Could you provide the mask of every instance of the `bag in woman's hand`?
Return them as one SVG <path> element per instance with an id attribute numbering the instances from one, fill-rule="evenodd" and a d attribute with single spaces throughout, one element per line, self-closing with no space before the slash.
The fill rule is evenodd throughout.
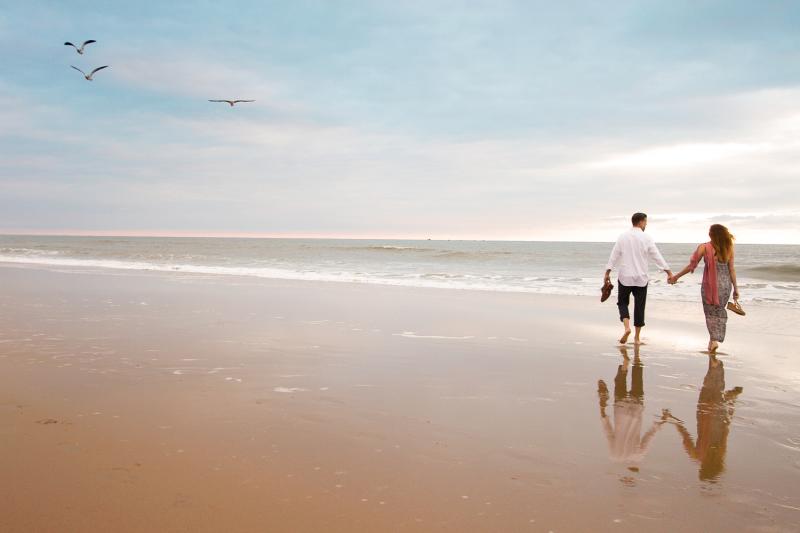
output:
<path id="1" fill-rule="evenodd" d="M 737 315 L 745 316 L 746 314 L 739 303 L 738 304 L 738 300 L 734 300 L 733 302 L 728 302 L 726 308 L 734 313 L 739 314 Z"/>

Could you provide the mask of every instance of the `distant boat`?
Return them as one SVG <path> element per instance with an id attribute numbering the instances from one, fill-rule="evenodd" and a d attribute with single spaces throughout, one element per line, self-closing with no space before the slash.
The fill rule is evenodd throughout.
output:
<path id="1" fill-rule="evenodd" d="M 224 100 L 207 100 L 210 102 L 220 103 L 222 102 L 227 103 L 232 107 L 237 103 L 255 102 L 255 100 L 244 100 L 240 99 L 234 100 L 226 100 L 222 99 Z"/>
<path id="2" fill-rule="evenodd" d="M 82 55 L 84 53 L 84 49 L 86 45 L 97 42 L 95 41 L 97 40 L 87 40 L 83 42 L 83 44 L 79 47 L 78 47 L 74 44 L 70 42 L 65 42 L 64 45 L 66 46 L 70 46 L 74 47 L 77 52 L 77 53 Z"/>
<path id="3" fill-rule="evenodd" d="M 95 68 L 87 75 L 87 74 L 77 67 L 71 65 L 72 68 L 82 73 L 83 74 L 85 79 L 89 81 L 93 81 L 93 75 L 100 70 L 104 69 L 108 67 L 108 65 Z"/>

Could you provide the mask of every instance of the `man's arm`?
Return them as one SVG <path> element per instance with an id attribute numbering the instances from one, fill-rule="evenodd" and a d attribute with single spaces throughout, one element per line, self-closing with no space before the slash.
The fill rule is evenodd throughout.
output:
<path id="1" fill-rule="evenodd" d="M 643 455 L 647 453 L 651 442 L 656 433 L 661 429 L 661 427 L 666 421 L 662 419 L 654 422 L 650 429 L 644 434 L 640 443 L 640 450 Z"/>
<path id="2" fill-rule="evenodd" d="M 619 244 L 619 238 L 615 243 L 606 266 L 606 269 L 604 277 L 605 280 L 610 280 L 610 274 L 613 268 L 617 266 L 619 260 L 621 255 L 621 248 Z"/>
<path id="3" fill-rule="evenodd" d="M 648 250 L 648 254 L 651 260 L 657 265 L 659 269 L 665 272 L 668 280 L 673 276 L 673 274 L 669 266 L 662 256 L 655 243 L 652 239 L 649 242 Z"/>

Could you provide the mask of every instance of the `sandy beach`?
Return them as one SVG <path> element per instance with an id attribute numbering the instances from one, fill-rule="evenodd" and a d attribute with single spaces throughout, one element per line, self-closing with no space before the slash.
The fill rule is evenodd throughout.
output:
<path id="1" fill-rule="evenodd" d="M 800 310 L 750 305 L 747 317 L 730 316 L 728 336 L 715 362 L 702 352 L 707 341 L 700 304 L 649 300 L 644 347 L 617 347 L 620 330 L 613 301 L 601 304 L 595 298 L 138 272 L 59 272 L 54 269 L 3 266 L 0 272 L 0 530 L 6 532 L 63 531 L 702 531 L 796 531 L 800 520 L 800 367 L 797 353 Z M 598 393 L 598 379 L 608 386 L 607 398 Z"/>

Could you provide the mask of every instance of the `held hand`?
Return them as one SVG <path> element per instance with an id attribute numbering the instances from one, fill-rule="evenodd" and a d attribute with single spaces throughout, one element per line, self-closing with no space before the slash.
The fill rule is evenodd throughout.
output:
<path id="1" fill-rule="evenodd" d="M 739 293 L 738 289 L 734 289 L 733 294 L 733 298 L 734 300 L 738 300 L 739 298 Z"/>

